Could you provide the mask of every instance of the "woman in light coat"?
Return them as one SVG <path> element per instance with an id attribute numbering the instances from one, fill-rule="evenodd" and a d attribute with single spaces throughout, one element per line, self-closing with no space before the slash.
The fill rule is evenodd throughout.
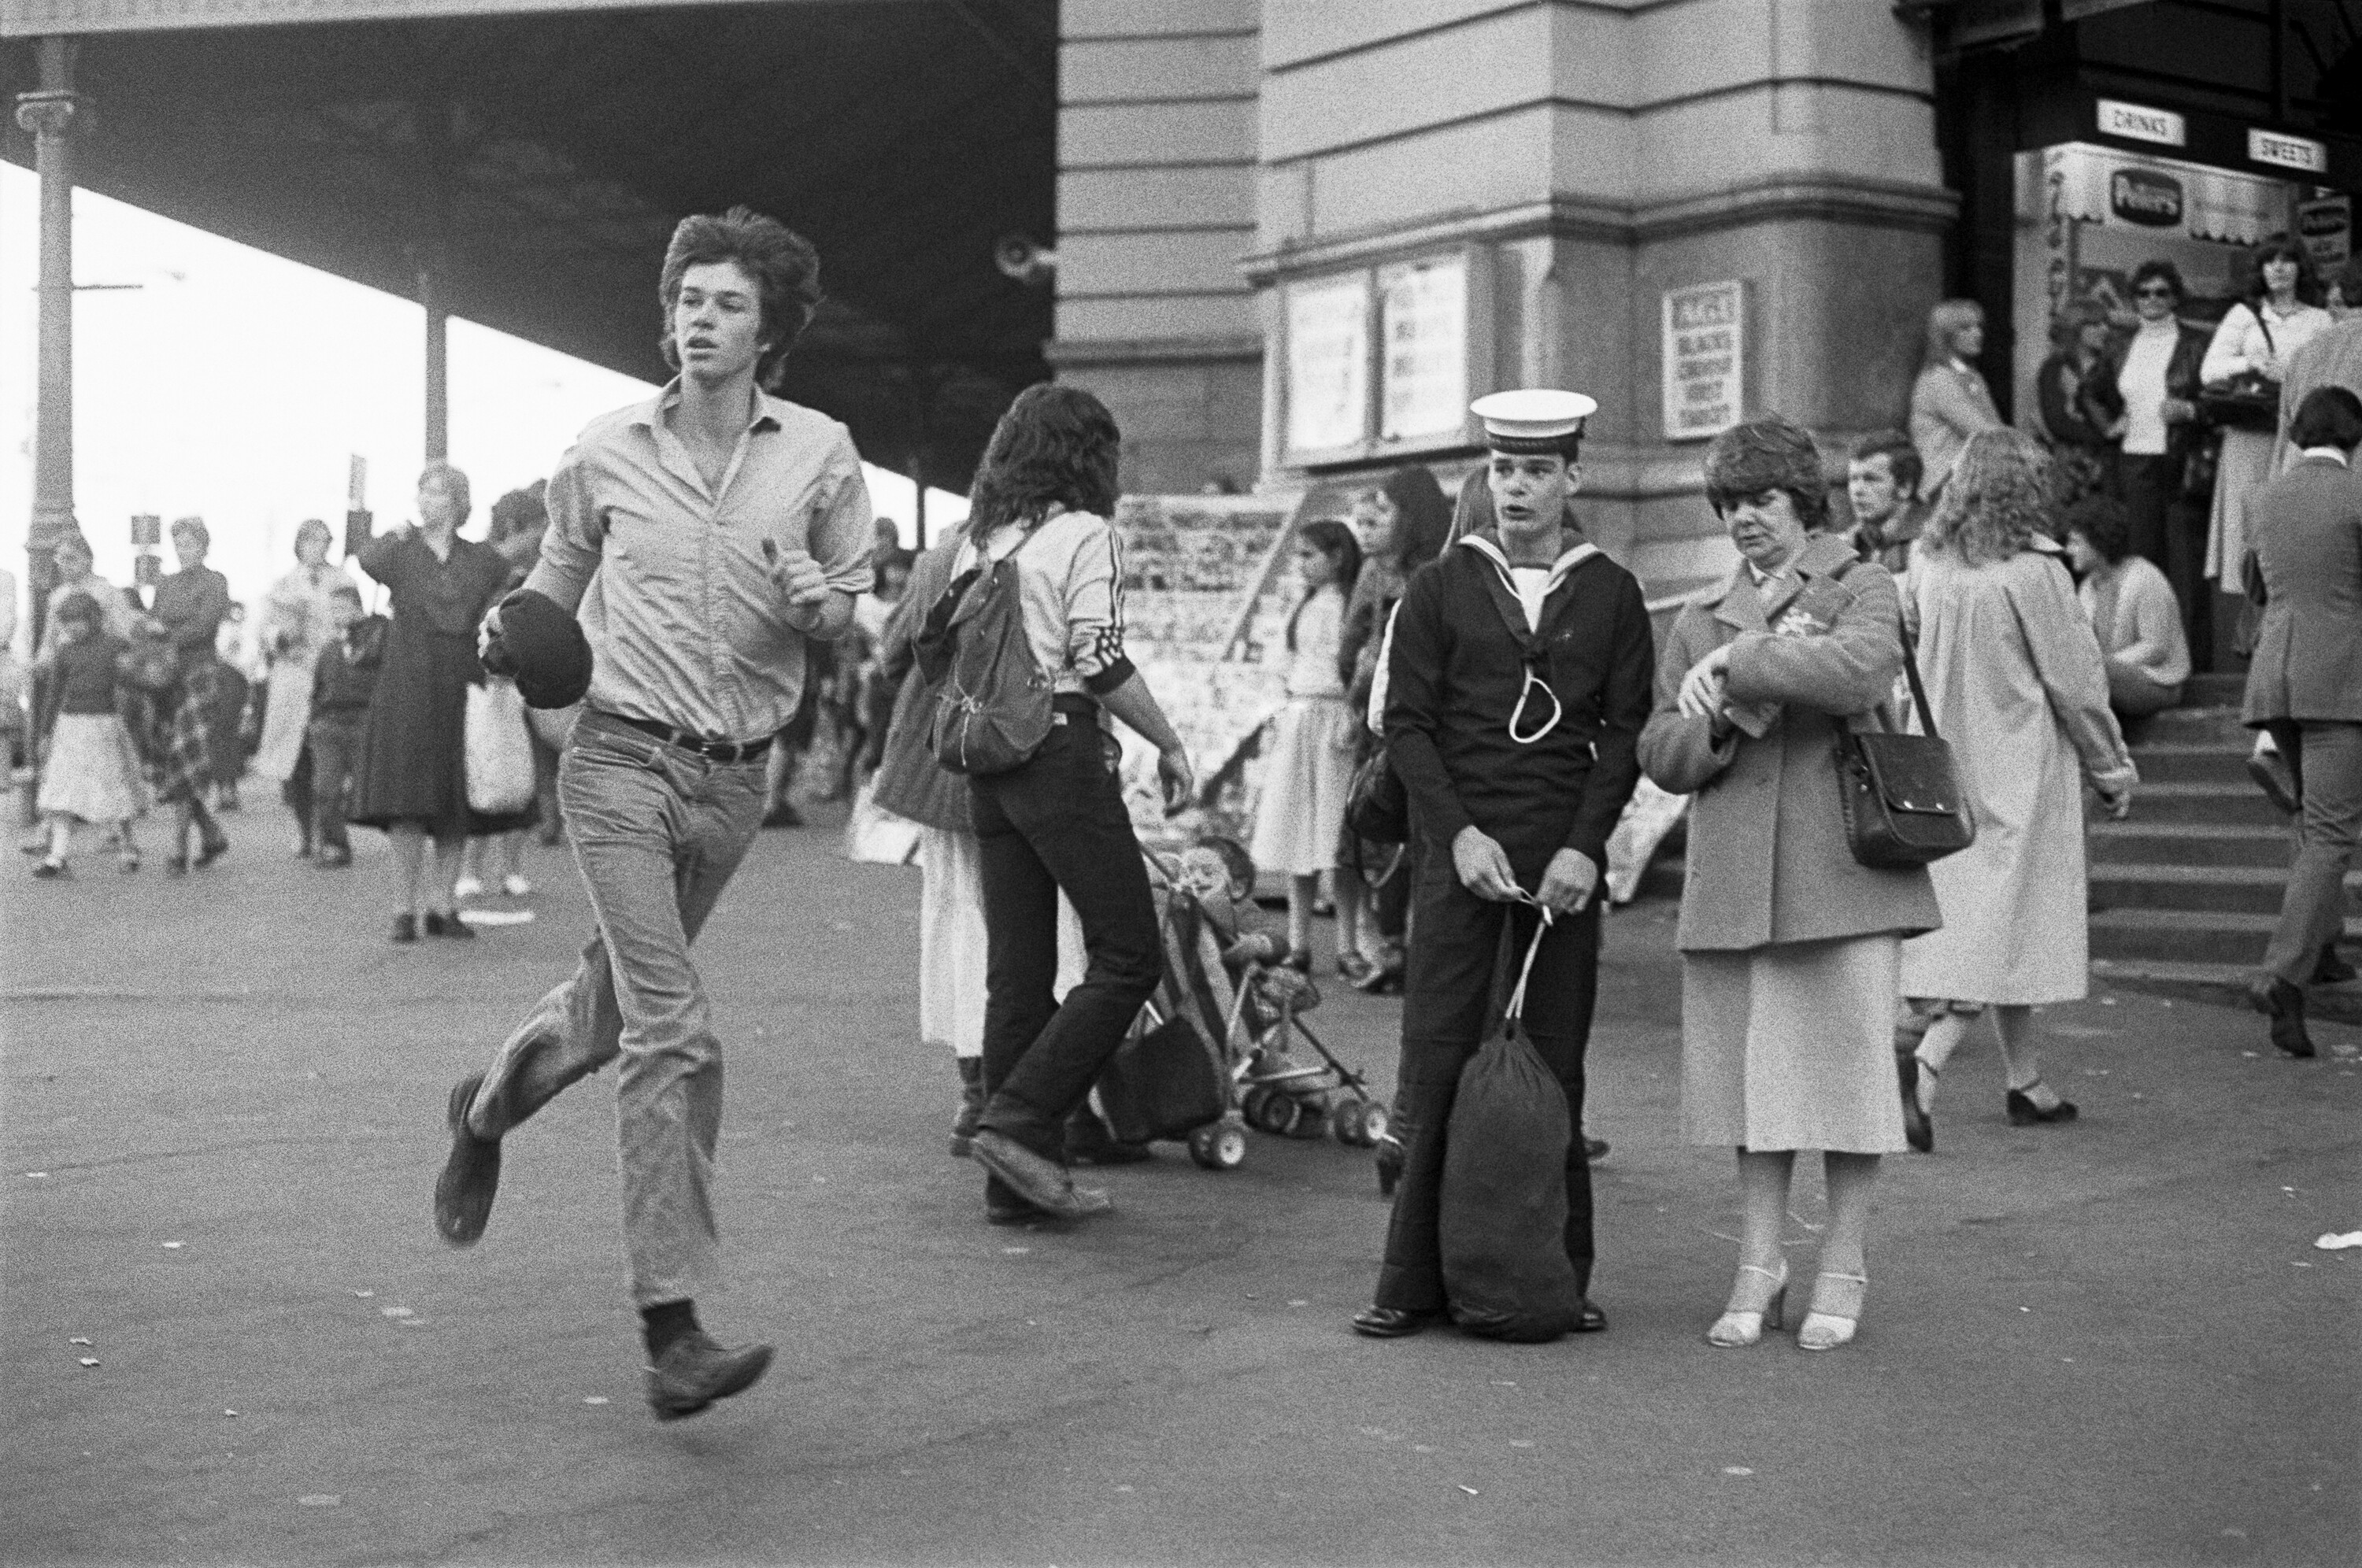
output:
<path id="1" fill-rule="evenodd" d="M 2328 312 L 2319 304 L 2320 292 L 2312 259 L 2303 246 L 2281 233 L 2266 240 L 2250 258 L 2254 286 L 2246 298 L 2229 307 L 2211 339 L 2200 369 L 2201 382 L 2209 390 L 2226 386 L 2242 377 L 2257 374 L 2275 383 L 2285 381 L 2290 359 L 2334 323 Z M 2240 591 L 2240 567 L 2250 543 L 2246 519 L 2250 492 L 2270 479 L 2278 429 L 2224 429 L 2218 457 L 2203 574 L 2229 592 Z"/>
<path id="2" fill-rule="evenodd" d="M 359 589 L 347 569 L 327 563 L 333 536 L 325 521 L 307 518 L 297 529 L 293 546 L 299 566 L 271 587 L 265 602 L 259 639 L 268 668 L 262 734 L 253 763 L 256 771 L 278 784 L 299 825 L 298 856 L 313 853 L 311 760 L 304 748 L 315 668 L 321 652 L 340 635 L 340 624 L 329 601 L 341 589 Z"/>
<path id="3" fill-rule="evenodd" d="M 1829 1212 L 1809 1315 L 1797 1333 L 1802 1349 L 1829 1350 L 1851 1339 L 1866 1297 L 1865 1230 L 1880 1156 L 1905 1146 L 1892 1086 L 1892 1023 L 1902 938 L 1937 927 L 1941 917 L 1925 869 L 1873 870 L 1856 862 L 1848 846 L 1832 752 L 1842 731 L 1872 723 L 1903 668 L 1898 590 L 1884 567 L 1858 561 L 1847 539 L 1826 534 L 1826 487 L 1811 436 L 1774 415 L 1724 432 L 1706 455 L 1707 495 L 1744 558 L 1722 587 L 1682 610 L 1659 660 L 1654 712 L 1639 742 L 1642 767 L 1661 789 L 1693 795 L 1688 867 L 1677 940 L 1683 954 L 1683 1123 L 1690 1142 L 1736 1147 L 1743 1212 L 1739 1270 L 1727 1308 L 1706 1336 L 1717 1347 L 1749 1346 L 1779 1323 L 1788 1276 L 1782 1239 L 1796 1150 L 1822 1150 Z"/>
<path id="4" fill-rule="evenodd" d="M 1974 436 L 1915 553 L 1910 612 L 1918 635 L 1918 661 L 1937 732 L 1948 738 L 1978 831 L 1971 846 L 1932 866 L 1944 928 L 1904 944 L 1902 988 L 1922 1018 L 1933 1017 L 1915 1054 L 1897 1057 L 1907 1130 L 1915 1148 L 1932 1149 L 1931 1111 L 1938 1076 L 1980 1011 L 1992 1007 L 2007 1074 L 2006 1114 L 2015 1126 L 2071 1121 L 2077 1110 L 2041 1081 L 2031 1009 L 2085 997 L 2088 988 L 2087 889 L 2081 785 L 2087 778 L 2113 817 L 2125 816 L 2137 775 L 2112 712 L 2102 652 L 2057 547 L 2047 539 L 2046 458 L 2029 436 L 2006 429 Z"/>
<path id="5" fill-rule="evenodd" d="M 1965 444 L 1974 433 L 2003 425 L 1986 381 L 1974 364 L 1984 346 L 1984 314 L 1974 300 L 1954 299 L 1939 302 L 1929 313 L 1922 368 L 1910 396 L 1908 431 L 1924 465 L 1923 496 L 1931 502 L 1939 496 Z"/>

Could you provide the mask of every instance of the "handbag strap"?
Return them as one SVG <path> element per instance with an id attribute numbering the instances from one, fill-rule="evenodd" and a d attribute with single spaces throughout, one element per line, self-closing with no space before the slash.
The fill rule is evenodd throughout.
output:
<path id="1" fill-rule="evenodd" d="M 1926 735 L 1932 739 L 1941 739 L 1934 723 L 1915 659 L 1915 641 L 1898 602 L 1897 624 L 1904 657 L 1905 671 L 1915 708 Z M 1858 558 L 1847 561 L 1830 573 L 1833 580 L 1842 580 L 1860 562 Z"/>
<path id="2" fill-rule="evenodd" d="M 1540 944 L 1554 920 L 1554 911 L 1520 890 L 1521 896 L 1517 901 L 1529 903 L 1538 910 L 1540 917 L 1534 934 L 1528 946 L 1516 986 L 1507 1000 L 1504 1011 L 1504 1021 L 1520 1021 L 1530 971 L 1538 955 Z"/>

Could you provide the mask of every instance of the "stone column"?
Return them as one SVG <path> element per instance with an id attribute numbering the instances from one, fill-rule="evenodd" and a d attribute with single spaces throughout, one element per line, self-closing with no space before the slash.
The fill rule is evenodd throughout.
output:
<path id="1" fill-rule="evenodd" d="M 81 102 L 70 89 L 73 39 L 52 36 L 39 40 L 40 88 L 17 96 L 16 123 L 35 137 L 39 191 L 39 248 L 34 493 L 27 544 L 30 631 L 36 647 L 43 633 L 49 592 L 54 582 L 53 547 L 58 537 L 73 526 L 72 180 L 69 136 Z"/>

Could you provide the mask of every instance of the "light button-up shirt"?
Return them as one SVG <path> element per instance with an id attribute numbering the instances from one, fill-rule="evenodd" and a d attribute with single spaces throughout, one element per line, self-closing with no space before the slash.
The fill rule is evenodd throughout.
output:
<path id="1" fill-rule="evenodd" d="M 711 739 L 742 744 L 775 734 L 799 707 L 805 678 L 805 635 L 790 623 L 788 601 L 772 580 L 764 546 L 804 550 L 821 566 L 831 589 L 856 596 L 871 588 L 874 521 L 858 456 L 845 427 L 816 412 L 758 392 L 720 483 L 710 486 L 665 416 L 680 398 L 677 381 L 650 402 L 602 416 L 587 427 L 552 476 L 546 495 L 549 525 L 529 587 L 579 604 L 579 615 L 595 657 L 589 706 L 621 715 L 657 722 Z"/>

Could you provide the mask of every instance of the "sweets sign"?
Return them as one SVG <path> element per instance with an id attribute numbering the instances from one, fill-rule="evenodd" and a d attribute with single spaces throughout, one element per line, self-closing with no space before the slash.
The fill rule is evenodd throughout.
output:
<path id="1" fill-rule="evenodd" d="M 1745 284 L 1738 280 L 1667 291 L 1662 297 L 1662 401 L 1664 437 L 1669 440 L 1706 439 L 1740 422 L 1744 416 Z"/>

